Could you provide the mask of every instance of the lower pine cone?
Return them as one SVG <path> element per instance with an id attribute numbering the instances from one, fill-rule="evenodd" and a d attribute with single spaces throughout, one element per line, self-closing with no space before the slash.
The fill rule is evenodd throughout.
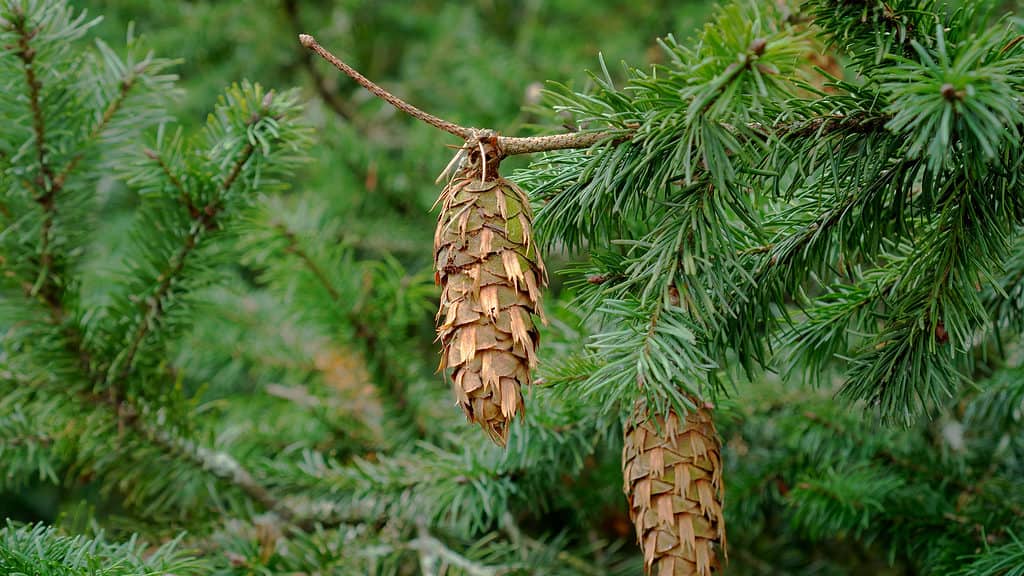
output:
<path id="1" fill-rule="evenodd" d="M 642 404 L 638 406 L 625 431 L 623 458 L 624 489 L 644 560 L 646 574 L 657 576 L 711 575 L 721 573 L 719 551 L 725 556 L 726 542 L 722 503 L 723 486 L 720 443 L 709 406 L 691 398 L 699 409 L 690 412 L 681 420 L 674 409 L 665 416 L 652 416 Z"/>

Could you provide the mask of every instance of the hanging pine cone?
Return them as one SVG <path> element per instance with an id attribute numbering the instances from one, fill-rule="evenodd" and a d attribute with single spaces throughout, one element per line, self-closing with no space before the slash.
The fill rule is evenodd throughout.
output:
<path id="1" fill-rule="evenodd" d="M 435 259 L 436 281 L 442 288 L 437 330 L 442 346 L 441 369 L 452 368 L 452 381 L 457 401 L 470 421 L 480 424 L 496 443 L 504 446 L 507 441 L 510 421 L 524 410 L 522 388 L 530 383 L 530 370 L 535 367 L 538 336 L 531 314 L 542 315 L 539 290 L 548 282 L 544 266 L 532 240 L 532 218 L 528 197 L 515 184 L 500 177 L 497 170 L 501 157 L 494 135 L 485 135 L 466 144 L 467 159 L 443 191 L 439 200 L 442 208 L 435 236 Z"/>
<path id="2" fill-rule="evenodd" d="M 643 553 L 646 573 L 658 576 L 710 575 L 720 573 L 718 548 L 725 552 L 725 529 L 721 500 L 723 485 L 721 473 L 720 445 L 710 409 L 698 401 L 694 403 L 701 408 L 687 414 L 682 423 L 674 409 L 665 417 L 651 417 L 643 405 L 639 405 L 626 428 L 623 455 L 624 489 L 640 546 Z"/>

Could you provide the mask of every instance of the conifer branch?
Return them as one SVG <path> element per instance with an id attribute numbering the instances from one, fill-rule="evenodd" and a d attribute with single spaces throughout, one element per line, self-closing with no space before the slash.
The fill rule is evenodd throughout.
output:
<path id="1" fill-rule="evenodd" d="M 27 29 L 28 17 L 15 6 L 15 17 L 10 24 L 11 29 L 18 35 L 16 55 L 21 62 L 27 85 L 39 172 L 35 182 L 36 190 L 35 201 L 43 208 L 44 216 L 40 229 L 39 252 L 39 272 L 32 289 L 33 293 L 48 292 L 47 298 L 56 298 L 57 286 L 51 286 L 49 276 L 53 258 L 51 253 L 52 231 L 56 211 L 55 198 L 57 191 L 54 186 L 54 175 L 47 156 L 46 144 L 47 140 L 47 129 L 42 107 L 41 96 L 42 84 L 37 75 L 34 62 L 36 53 L 30 42 L 38 32 Z"/>
<path id="2" fill-rule="evenodd" d="M 85 149 L 93 142 L 100 137 L 107 126 L 120 109 L 136 82 L 138 75 L 145 71 L 147 62 L 142 62 L 119 82 L 118 93 L 110 102 L 105 109 L 99 121 L 81 145 L 81 149 L 68 163 L 54 179 L 53 185 L 57 193 L 61 190 L 67 178 L 77 167 L 85 155 Z"/>
<path id="3" fill-rule="evenodd" d="M 251 143 L 245 146 L 242 151 L 239 158 L 234 164 L 230 172 L 220 186 L 221 192 L 226 192 L 230 189 L 255 150 Z M 256 117 L 251 123 L 254 123 L 260 118 Z"/>
<path id="4" fill-rule="evenodd" d="M 180 201 L 187 209 L 191 217 L 196 217 L 199 213 L 199 209 L 187 192 L 179 177 L 170 167 L 159 153 L 151 149 L 147 148 L 143 153 L 149 158 L 157 163 L 164 175 L 176 190 Z"/>
<path id="5" fill-rule="evenodd" d="M 238 489 L 250 499 L 267 510 L 277 513 L 286 522 L 295 524 L 306 531 L 312 527 L 300 519 L 298 513 L 284 502 L 278 499 L 230 454 L 199 446 L 193 442 L 174 435 L 161 427 L 148 425 L 148 421 L 141 417 L 141 411 L 129 399 L 92 392 L 85 390 L 81 390 L 76 393 L 80 399 L 92 405 L 112 410 L 121 426 L 135 430 L 143 438 L 169 455 L 190 463 Z"/>
<path id="6" fill-rule="evenodd" d="M 123 357 L 112 365 L 108 377 L 109 381 L 124 380 L 132 370 L 132 365 L 139 348 L 152 326 L 154 321 L 164 310 L 164 300 L 170 292 L 173 282 L 184 270 L 188 257 L 198 246 L 202 235 L 214 227 L 218 214 L 222 207 L 220 202 L 212 201 L 200 211 L 190 210 L 190 217 L 197 225 L 191 228 L 178 251 L 171 260 L 172 264 L 161 276 L 161 280 L 153 295 L 145 299 L 146 309 L 142 319 L 135 331 Z M 221 193 L 227 192 L 236 180 L 244 165 L 249 161 L 255 150 L 252 144 L 246 144 L 236 161 L 220 186 Z"/>
<path id="7" fill-rule="evenodd" d="M 16 5 L 13 9 L 16 16 L 10 24 L 11 28 L 18 36 L 16 55 L 21 62 L 29 92 L 29 104 L 31 111 L 38 163 L 40 174 L 36 182 L 41 195 L 35 200 L 46 208 L 50 200 L 50 186 L 53 181 L 53 174 L 47 158 L 46 149 L 46 124 L 43 114 L 41 99 L 41 93 L 42 85 L 36 74 L 34 63 L 36 52 L 29 42 L 35 37 L 36 32 L 27 28 L 28 18 Z"/>
<path id="8" fill-rule="evenodd" d="M 338 290 L 337 290 L 321 268 L 311 257 L 308 252 L 299 245 L 298 239 L 295 233 L 283 224 L 278 224 L 276 227 L 280 233 L 284 236 L 287 241 L 285 252 L 295 255 L 303 264 L 316 278 L 319 283 L 328 293 L 333 301 L 337 303 L 341 301 L 341 296 Z"/>
<path id="9" fill-rule="evenodd" d="M 277 498 L 231 455 L 225 452 L 217 451 L 201 446 L 197 446 L 194 442 L 175 436 L 161 429 L 140 426 L 140 430 L 156 445 L 162 448 L 169 454 L 175 454 L 237 488 L 262 507 L 279 515 L 284 521 L 297 526 L 307 531 L 313 527 L 310 523 L 301 519 L 297 511 L 283 501 Z"/>
<path id="10" fill-rule="evenodd" d="M 0 447 L 18 447 L 31 445 L 44 446 L 50 446 L 54 441 L 54 437 L 44 434 L 32 434 L 34 435 L 16 436 L 14 437 L 0 438 Z"/>
<path id="11" fill-rule="evenodd" d="M 121 430 L 131 429 L 138 433 L 141 438 L 170 456 L 187 462 L 236 488 L 254 502 L 267 510 L 277 513 L 283 520 L 305 531 L 313 530 L 312 520 L 305 518 L 290 505 L 276 497 L 230 454 L 199 446 L 193 442 L 177 436 L 143 418 L 143 411 L 129 399 L 119 394 L 106 394 L 94 392 L 89 388 L 80 388 L 71 392 L 73 400 L 111 412 Z M 91 368 L 90 353 L 86 350 L 79 329 L 69 325 L 64 332 L 68 337 L 63 348 L 77 359 L 81 374 L 98 386 L 103 383 L 103 376 Z M 14 445 L 34 443 L 46 446 L 55 441 L 52 436 L 40 434 L 24 438 L 5 439 L 2 443 Z M 33 382 L 26 380 L 17 380 L 17 386 L 32 386 Z"/>
<path id="12" fill-rule="evenodd" d="M 930 476 L 937 484 L 950 484 L 960 490 L 961 496 L 974 495 L 997 506 L 1003 506 L 1012 513 L 1019 518 L 1024 518 L 1024 509 L 1012 502 L 1008 502 L 997 494 L 993 494 L 984 490 L 984 481 L 978 482 L 966 482 L 937 469 L 930 468 L 921 463 L 906 459 L 885 448 L 880 448 L 875 452 L 874 457 L 881 462 L 897 466 L 916 476 Z M 802 414 L 807 420 L 821 427 L 833 435 L 855 437 L 842 426 L 811 411 L 806 411 Z"/>

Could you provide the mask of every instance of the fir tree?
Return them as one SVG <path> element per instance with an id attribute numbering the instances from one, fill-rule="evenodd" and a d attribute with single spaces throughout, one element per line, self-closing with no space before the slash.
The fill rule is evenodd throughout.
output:
<path id="1" fill-rule="evenodd" d="M 346 240 L 347 227 L 315 188 L 286 190 L 317 149 L 298 95 L 243 82 L 225 89 L 202 130 L 175 127 L 173 62 L 154 57 L 131 33 L 124 49 L 85 41 L 95 22 L 58 0 L 0 2 L 0 282 L 0 488 L 40 481 L 97 491 L 57 529 L 11 523 L 0 530 L 0 572 L 50 574 L 105 570 L 112 574 L 581 574 L 694 573 L 783 574 L 842 573 L 1023 574 L 1024 378 L 1016 365 L 1024 268 L 1020 191 L 1024 29 L 978 1 L 954 9 L 930 0 L 866 1 L 809 0 L 798 7 L 740 1 L 725 7 L 689 42 L 665 39 L 663 64 L 611 74 L 604 64 L 584 90 L 554 85 L 550 111 L 577 131 L 517 138 L 471 129 L 420 112 L 358 75 L 307 36 L 302 42 L 402 109 L 464 139 L 473 167 L 533 152 L 532 164 L 510 175 L 534 200 L 536 249 L 563 261 L 564 290 L 553 294 L 540 347 L 540 376 L 524 394 L 525 415 L 500 432 L 505 449 L 462 423 L 434 369 L 430 322 L 436 306 L 430 239 L 396 258 Z M 331 112 L 356 124 L 349 100 L 337 96 L 314 60 L 303 60 Z M 131 224 L 111 231 L 101 220 L 118 202 L 130 206 Z M 508 240 L 508 215 L 489 215 Z M 282 5 L 298 23 L 296 2 Z M 843 67 L 814 67 L 831 57 Z"/>

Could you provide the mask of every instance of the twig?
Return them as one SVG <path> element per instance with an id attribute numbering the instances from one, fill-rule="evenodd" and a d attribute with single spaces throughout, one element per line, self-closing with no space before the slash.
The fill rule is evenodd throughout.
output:
<path id="1" fill-rule="evenodd" d="M 870 132 L 883 128 L 890 118 L 887 114 L 872 115 L 828 115 L 769 126 L 751 122 L 746 128 L 765 137 L 817 137 L 844 130 L 860 133 Z M 617 143 L 631 139 L 635 132 L 634 126 L 622 129 L 567 133 L 532 137 L 496 137 L 501 157 L 559 150 L 588 148 L 605 141 Z M 326 60 L 370 92 L 411 116 L 472 143 L 479 135 L 492 132 L 461 126 L 427 113 L 404 101 L 371 81 L 319 44 L 312 35 L 300 34 L 299 39 L 301 44 Z"/>
<path id="2" fill-rule="evenodd" d="M 35 201 L 43 207 L 44 215 L 40 229 L 39 256 L 40 269 L 32 288 L 33 294 L 39 294 L 48 300 L 60 299 L 60 289 L 51 276 L 53 261 L 52 247 L 53 229 L 57 209 L 56 198 L 63 188 L 67 178 L 84 156 L 84 152 L 80 152 L 56 175 L 47 155 L 47 130 L 41 98 L 42 84 L 36 73 L 34 64 L 36 53 L 30 42 L 38 31 L 28 29 L 28 17 L 16 9 L 10 28 L 18 34 L 15 54 L 21 62 L 29 92 L 29 105 L 31 112 L 39 174 L 36 179 Z M 141 70 L 137 68 L 121 81 L 118 94 L 105 110 L 98 124 L 88 136 L 87 143 L 100 135 L 120 107 L 134 83 L 136 74 Z"/>
<path id="3" fill-rule="evenodd" d="M 187 209 L 193 218 L 198 217 L 199 209 L 187 192 L 183 184 L 178 176 L 164 160 L 159 153 L 151 149 L 147 148 L 143 152 L 147 157 L 156 162 L 160 167 L 162 171 L 174 187 L 178 194 L 180 200 Z"/>
<path id="4" fill-rule="evenodd" d="M 52 287 L 48 281 L 53 260 L 51 252 L 51 238 L 56 209 L 54 200 L 56 194 L 53 171 L 48 161 L 46 150 L 46 125 L 41 102 L 41 92 L 42 84 L 36 75 L 34 61 L 36 53 L 30 42 L 37 32 L 27 29 L 28 19 L 22 12 L 16 12 L 12 28 L 18 35 L 16 55 L 21 62 L 29 92 L 29 105 L 31 112 L 39 172 L 35 180 L 36 192 L 35 201 L 43 208 L 44 214 L 40 229 L 39 252 L 39 271 L 32 288 L 33 295 L 51 291 Z M 44 296 L 48 298 L 59 296 L 54 294 Z"/>
<path id="5" fill-rule="evenodd" d="M 84 388 L 74 391 L 70 398 L 74 401 L 113 411 L 120 424 L 126 420 L 126 425 L 134 430 L 146 441 L 170 455 L 179 457 L 238 489 L 253 501 L 278 515 L 286 521 L 307 532 L 315 528 L 314 521 L 302 514 L 290 504 L 277 498 L 240 463 L 229 454 L 198 446 L 193 442 L 174 435 L 155 424 L 158 420 L 141 418 L 141 411 L 128 400 L 116 398 Z M 79 357 L 79 367 L 87 377 L 95 382 L 101 381 L 102 375 L 92 370 L 80 339 L 66 341 L 65 348 L 74 355 Z M 14 383 L 19 386 L 33 386 L 38 383 L 14 375 L 0 374 L 3 378 L 14 378 Z M 54 441 L 54 437 L 41 435 L 32 438 L 33 441 L 48 444 Z M 14 446 L 19 445 L 18 439 L 14 438 Z"/>
<path id="6" fill-rule="evenodd" d="M 0 438 L 0 447 L 6 446 L 9 447 L 17 447 L 31 445 L 49 446 L 55 442 L 53 436 L 43 434 L 18 436 L 7 438 Z"/>
<path id="7" fill-rule="evenodd" d="M 515 546 L 527 557 L 531 554 L 531 550 L 542 550 L 548 547 L 545 543 L 524 535 L 515 519 L 507 509 L 502 515 L 500 521 L 500 526 L 508 536 L 511 543 Z M 557 559 L 570 565 L 582 573 L 598 576 L 608 573 L 602 566 L 600 567 L 574 555 L 565 550 L 559 550 L 556 556 Z M 603 555 L 603 550 L 597 548 Z"/>
<path id="8" fill-rule="evenodd" d="M 42 194 L 37 200 L 40 204 L 45 205 L 53 179 L 53 174 L 46 157 L 46 129 L 40 95 L 42 85 L 35 72 L 34 63 L 35 51 L 29 43 L 37 32 L 28 30 L 27 26 L 28 22 L 27 17 L 18 11 L 14 20 L 12 28 L 18 35 L 16 56 L 21 60 L 29 91 L 29 103 L 31 110 L 36 143 L 37 160 L 40 168 L 40 175 L 36 183 L 39 187 Z"/>
<path id="9" fill-rule="evenodd" d="M 354 80 L 368 91 L 384 100 L 396 108 L 430 125 L 466 140 L 471 138 L 474 131 L 434 116 L 407 103 L 371 81 L 318 44 L 314 37 L 306 34 L 300 34 L 299 39 L 301 44 L 319 55 Z"/>
<path id="10" fill-rule="evenodd" d="M 233 485 L 266 509 L 278 514 L 285 521 L 294 524 L 307 531 L 313 528 L 309 520 L 302 520 L 294 509 L 283 501 L 278 499 L 230 454 L 198 446 L 194 442 L 173 435 L 161 429 L 152 429 L 141 424 L 136 424 L 136 429 L 152 442 L 169 453 L 180 455 L 198 467 L 209 472 L 216 477 Z M 139 423 L 137 418 L 134 422 Z"/>
<path id="11" fill-rule="evenodd" d="M 327 291 L 333 301 L 337 303 L 341 301 L 341 296 L 339 292 L 328 278 L 323 270 L 299 244 L 297 235 L 285 225 L 280 223 L 275 226 L 280 233 L 284 236 L 287 241 L 285 252 L 292 254 L 299 258 L 302 262 L 314 275 L 323 288 Z"/>
<path id="12" fill-rule="evenodd" d="M 144 70 L 147 59 L 120 81 L 118 92 L 105 109 L 98 123 L 89 134 L 84 144 L 83 148 L 100 136 L 121 107 L 135 83 L 137 75 Z M 75 155 L 54 179 L 53 186 L 57 193 L 61 190 L 68 176 L 74 171 L 85 155 L 86 151 L 82 150 Z"/>
<path id="13" fill-rule="evenodd" d="M 425 112 L 407 103 L 371 81 L 324 48 L 309 34 L 300 34 L 299 39 L 302 45 L 319 55 L 373 94 L 381 98 L 396 108 L 423 122 L 457 136 L 468 142 L 484 131 L 461 126 Z M 498 146 L 503 157 L 522 154 L 567 149 L 587 148 L 604 140 L 615 139 L 628 139 L 631 134 L 627 131 L 601 131 L 597 132 L 576 132 L 546 136 L 526 137 L 510 137 L 498 136 Z"/>
<path id="14" fill-rule="evenodd" d="M 301 53 L 301 63 L 312 79 L 315 87 L 322 100 L 334 113 L 347 122 L 354 122 L 355 116 L 348 103 L 334 91 L 330 89 L 322 73 L 314 64 L 313 54 L 306 51 Z M 301 30 L 301 22 L 299 16 L 299 0 L 284 0 L 283 5 L 286 15 L 296 33 Z"/>
<path id="15" fill-rule="evenodd" d="M 40 278 L 34 288 L 25 288 L 25 298 L 41 301 L 55 324 L 62 325 L 63 347 L 77 362 L 79 371 L 94 385 L 73 391 L 71 395 L 73 399 L 112 410 L 119 425 L 132 427 L 147 441 L 168 453 L 180 455 L 216 477 L 233 485 L 255 502 L 275 512 L 285 520 L 306 531 L 314 528 L 311 520 L 301 518 L 291 506 L 273 496 L 254 476 L 229 454 L 214 451 L 173 435 L 139 416 L 139 409 L 118 394 L 107 394 L 91 391 L 101 387 L 106 380 L 103 373 L 97 369 L 80 327 L 73 322 L 64 322 L 69 316 L 55 284 L 48 279 L 49 253 L 49 236 L 55 210 L 54 197 L 82 158 L 82 153 L 76 155 L 56 177 L 48 162 L 46 151 L 46 130 L 40 98 L 41 85 L 35 73 L 33 62 L 35 54 L 29 43 L 35 32 L 27 30 L 24 17 L 14 20 L 14 29 L 20 36 L 16 54 L 22 62 L 29 90 L 29 103 L 32 113 L 40 175 L 36 183 L 39 195 L 35 199 L 46 210 L 41 247 L 42 256 Z M 89 141 L 97 138 L 120 108 L 134 82 L 131 75 L 122 82 L 118 95 L 106 108 L 97 125 L 89 136 Z M 222 183 L 222 190 L 230 188 L 253 152 L 251 144 Z M 136 337 L 129 360 L 145 334 L 147 320 Z M 201 217 L 205 223 L 215 215 L 217 206 L 203 213 Z M 48 436 L 36 436 L 31 441 L 46 444 L 54 440 Z M 9 441 L 15 445 L 24 444 L 29 438 L 14 438 Z M 162 287 L 166 290 L 171 280 L 167 279 Z M 184 264 L 181 256 L 179 266 Z"/>

